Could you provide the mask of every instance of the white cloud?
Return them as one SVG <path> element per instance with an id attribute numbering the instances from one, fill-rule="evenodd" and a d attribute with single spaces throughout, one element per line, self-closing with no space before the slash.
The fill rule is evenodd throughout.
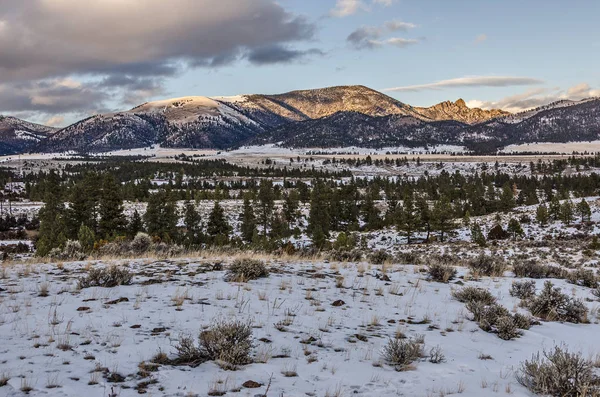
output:
<path id="1" fill-rule="evenodd" d="M 355 14 L 359 11 L 370 11 L 369 7 L 364 1 L 358 0 L 336 0 L 336 3 L 333 9 L 330 10 L 329 15 L 331 16 L 340 18 L 349 16 Z M 387 7 L 391 6 L 396 0 L 372 0 L 371 4 L 379 5 Z"/>
<path id="2" fill-rule="evenodd" d="M 469 107 L 479 107 L 483 109 L 490 109 L 494 108 L 516 113 L 546 105 L 561 100 L 581 100 L 586 98 L 600 96 L 600 89 L 592 89 L 588 83 L 581 83 L 564 90 L 557 88 L 543 88 L 531 89 L 521 93 L 505 97 L 496 101 L 486 101 L 474 99 L 467 102 Z"/>
<path id="3" fill-rule="evenodd" d="M 396 47 L 402 48 L 419 43 L 419 39 L 409 39 L 393 37 L 386 40 L 385 41 L 386 44 L 392 45 Z"/>
<path id="4" fill-rule="evenodd" d="M 349 16 L 354 14 L 361 9 L 367 9 L 363 2 L 359 0 L 337 0 L 334 8 L 330 11 L 330 15 L 336 17 L 344 17 Z"/>
<path id="5" fill-rule="evenodd" d="M 513 86 L 534 85 L 543 83 L 543 81 L 538 79 L 525 77 L 503 76 L 467 76 L 465 77 L 451 79 L 425 84 L 387 88 L 382 91 L 387 92 L 413 92 L 427 90 L 438 90 L 447 88 L 464 87 L 502 87 Z"/>
<path id="6" fill-rule="evenodd" d="M 417 25 L 413 23 L 405 22 L 397 20 L 391 20 L 393 21 L 389 21 L 384 24 L 385 26 L 388 30 L 393 32 L 398 31 L 403 31 L 405 32 L 416 27 L 417 27 Z"/>
<path id="7" fill-rule="evenodd" d="M 53 127 L 61 127 L 65 125 L 65 120 L 64 116 L 56 115 L 51 117 L 44 122 L 45 125 Z"/>

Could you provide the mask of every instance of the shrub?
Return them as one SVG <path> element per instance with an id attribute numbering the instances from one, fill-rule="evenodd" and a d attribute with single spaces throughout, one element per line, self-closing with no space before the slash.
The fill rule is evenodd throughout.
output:
<path id="1" fill-rule="evenodd" d="M 375 251 L 370 254 L 368 258 L 370 263 L 378 265 L 382 264 L 387 261 L 392 259 L 391 255 L 387 253 L 387 251 L 383 249 L 378 249 L 380 250 Z"/>
<path id="2" fill-rule="evenodd" d="M 252 362 L 250 355 L 252 347 L 252 329 L 250 324 L 236 321 L 227 322 L 225 321 L 219 321 L 214 325 L 200 333 L 199 340 L 201 354 L 209 360 L 218 360 L 225 369 L 234 369 L 239 365 L 244 365 Z"/>
<path id="3" fill-rule="evenodd" d="M 442 363 L 446 361 L 446 359 L 440 346 L 439 345 L 430 349 L 429 357 L 428 361 L 434 364 Z"/>
<path id="4" fill-rule="evenodd" d="M 532 359 L 522 363 L 516 375 L 517 381 L 533 393 L 537 394 L 564 397 L 595 396 L 600 395 L 600 379 L 595 374 L 592 362 L 583 358 L 580 353 L 571 353 L 567 350 L 557 346 L 550 352 L 543 351 L 543 357 L 538 353 L 532 356 Z"/>
<path id="5" fill-rule="evenodd" d="M 268 277 L 269 273 L 268 269 L 262 261 L 248 258 L 235 260 L 230 267 L 226 276 L 226 281 L 243 281 L 254 280 L 259 278 Z"/>
<path id="6" fill-rule="evenodd" d="M 515 313 L 513 316 L 514 321 L 517 328 L 522 329 L 528 330 L 531 326 L 532 324 L 532 320 L 530 316 L 519 313 Z"/>
<path id="7" fill-rule="evenodd" d="M 388 364 L 394 366 L 399 371 L 405 370 L 409 368 L 409 365 L 423 356 L 423 345 L 412 339 L 399 339 L 395 338 L 389 340 L 386 346 L 384 346 L 382 354 L 384 359 Z"/>
<path id="8" fill-rule="evenodd" d="M 170 364 L 177 365 L 188 365 L 194 367 L 209 360 L 203 353 L 200 348 L 196 346 L 192 337 L 184 336 L 179 339 L 179 343 L 175 346 L 176 352 L 176 358 L 170 362 Z"/>
<path id="9" fill-rule="evenodd" d="M 452 291 L 452 296 L 457 300 L 462 303 L 473 302 L 480 302 L 486 305 L 494 304 L 496 302 L 496 298 L 487 290 L 485 289 L 468 286 L 461 289 Z"/>
<path id="10" fill-rule="evenodd" d="M 554 286 L 550 281 L 546 281 L 543 289 L 539 295 L 533 298 L 529 304 L 529 309 L 533 315 L 541 318 L 547 321 L 562 321 L 574 323 L 587 322 L 587 307 L 580 301 L 572 298 L 567 295 L 562 293 L 560 288 Z"/>
<path id="11" fill-rule="evenodd" d="M 132 281 L 133 275 L 128 269 L 114 265 L 107 268 L 92 268 L 85 277 L 80 278 L 78 284 L 80 288 L 101 287 L 110 288 L 121 285 L 130 285 Z"/>
<path id="12" fill-rule="evenodd" d="M 509 315 L 498 318 L 496 324 L 495 324 L 498 337 L 504 340 L 510 340 L 521 336 L 521 332 L 519 330 L 513 317 Z"/>
<path id="13" fill-rule="evenodd" d="M 330 251 L 329 256 L 329 260 L 339 262 L 357 262 L 362 260 L 362 252 L 356 248 L 352 250 L 334 250 Z"/>
<path id="14" fill-rule="evenodd" d="M 429 279 L 438 282 L 446 283 L 451 280 L 455 277 L 457 273 L 456 269 L 453 266 L 437 261 L 427 265 L 428 269 Z"/>
<path id="15" fill-rule="evenodd" d="M 521 299 L 525 300 L 530 298 L 534 296 L 536 291 L 536 286 L 535 282 L 531 280 L 525 281 L 516 281 L 512 283 L 511 288 L 509 292 L 511 296 Z"/>
<path id="16" fill-rule="evenodd" d="M 152 244 L 152 238 L 147 234 L 142 232 L 138 232 L 131 242 L 131 248 L 134 252 L 139 254 L 147 252 Z"/>
<path id="17" fill-rule="evenodd" d="M 539 279 L 542 278 L 565 278 L 567 274 L 566 270 L 558 266 L 553 266 L 541 264 L 534 261 L 518 261 L 513 264 L 513 271 L 516 277 L 523 277 Z"/>
<path id="18" fill-rule="evenodd" d="M 476 274 L 481 275 L 496 277 L 501 277 L 506 269 L 506 264 L 503 260 L 494 258 L 485 254 L 481 254 L 476 258 L 473 259 L 468 262 L 468 266 L 471 271 Z"/>
<path id="19" fill-rule="evenodd" d="M 497 224 L 493 227 L 492 227 L 488 233 L 487 239 L 490 240 L 503 240 L 508 238 L 509 236 L 507 232 L 503 229 L 501 225 Z"/>
<path id="20" fill-rule="evenodd" d="M 567 277 L 568 282 L 574 284 L 581 286 L 592 288 L 598 287 L 598 281 L 596 276 L 593 270 L 580 268 L 569 273 Z"/>

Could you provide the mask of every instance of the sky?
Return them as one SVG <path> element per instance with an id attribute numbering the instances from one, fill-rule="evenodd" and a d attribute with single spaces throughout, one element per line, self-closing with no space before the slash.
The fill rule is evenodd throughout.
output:
<path id="1" fill-rule="evenodd" d="M 192 95 L 213 96 L 262 93 L 267 94 L 339 85 L 365 85 L 414 106 L 430 106 L 446 100 L 464 99 L 470 107 L 495 108 L 516 112 L 563 99 L 577 100 L 600 95 L 600 1 L 590 0 L 369 0 L 149 0 L 0 0 L 0 113 L 61 127 L 94 114 L 129 109 L 146 101 Z"/>

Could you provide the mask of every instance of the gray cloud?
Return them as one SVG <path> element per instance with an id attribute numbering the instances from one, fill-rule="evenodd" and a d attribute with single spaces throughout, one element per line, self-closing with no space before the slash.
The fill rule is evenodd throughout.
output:
<path id="1" fill-rule="evenodd" d="M 0 18 L 3 22 L 0 28 L 0 72 L 4 80 L 35 79 L 68 75 L 72 73 L 122 73 L 156 75 L 172 75 L 180 64 L 218 66 L 236 61 L 237 54 L 266 46 L 310 39 L 313 35 L 315 27 L 304 18 L 287 12 L 277 3 L 267 0 L 144 0 L 83 2 L 79 0 L 48 1 L 44 0 L 29 0 L 20 2 L 3 2 Z"/>
<path id="2" fill-rule="evenodd" d="M 321 56 L 325 54 L 324 52 L 318 49 L 301 50 L 291 49 L 281 45 L 273 45 L 252 50 L 247 56 L 249 62 L 255 65 L 261 65 L 285 63 L 289 63 L 302 60 L 310 56 Z"/>
<path id="3" fill-rule="evenodd" d="M 255 65 L 302 60 L 308 56 L 321 54 L 320 50 L 298 50 L 291 47 L 295 43 L 309 41 L 314 37 L 315 25 L 304 17 L 289 12 L 273 0 L 130 0 L 124 1 L 36 0 L 0 1 L 0 111 L 42 116 L 55 122 L 49 115 L 62 112 L 79 113 L 106 109 L 106 103 L 119 101 L 123 104 L 136 104 L 154 95 L 163 94 L 165 80 L 191 68 L 203 67 L 216 68 L 245 59 Z"/>
<path id="4" fill-rule="evenodd" d="M 449 88 L 464 87 L 498 87 L 519 86 L 534 85 L 543 83 L 543 81 L 538 79 L 525 77 L 501 76 L 469 76 L 459 78 L 444 80 L 432 83 L 418 85 L 404 86 L 383 89 L 384 92 L 412 92 L 426 90 L 437 90 Z"/>
<path id="5" fill-rule="evenodd" d="M 420 39 L 410 39 L 395 37 L 384 39 L 383 38 L 388 32 L 407 31 L 417 26 L 416 24 L 394 20 L 383 23 L 385 24 L 381 27 L 375 26 L 362 26 L 353 31 L 345 40 L 356 49 L 373 49 L 387 45 L 391 45 L 402 48 L 412 44 L 416 44 L 420 42 Z"/>

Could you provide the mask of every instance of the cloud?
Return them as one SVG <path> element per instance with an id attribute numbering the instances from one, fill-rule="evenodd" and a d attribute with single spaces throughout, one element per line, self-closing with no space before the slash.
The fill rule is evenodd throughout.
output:
<path id="1" fill-rule="evenodd" d="M 389 44 L 399 48 L 404 48 L 410 45 L 418 44 L 421 41 L 417 39 L 409 39 L 393 37 L 386 40 L 385 41 L 386 44 Z"/>
<path id="2" fill-rule="evenodd" d="M 324 52 L 318 49 L 300 50 L 291 49 L 280 45 L 274 45 L 256 49 L 249 53 L 247 57 L 249 62 L 255 65 L 265 65 L 272 64 L 289 63 L 302 60 L 309 56 L 316 55 L 321 56 L 325 54 Z"/>
<path id="3" fill-rule="evenodd" d="M 90 2 L 75 0 L 40 0 L 0 1 L 0 112 L 36 113 L 39 120 L 47 120 L 50 115 L 63 112 L 82 113 L 106 109 L 107 103 L 136 104 L 152 96 L 164 93 L 165 81 L 191 68 L 206 67 L 215 68 L 246 60 L 254 65 L 299 61 L 321 53 L 318 49 L 298 50 L 293 46 L 313 39 L 316 26 L 304 17 L 287 11 L 282 5 L 272 0 L 101 0 Z"/>
<path id="4" fill-rule="evenodd" d="M 44 122 L 45 125 L 53 127 L 61 127 L 65 125 L 65 120 L 64 116 L 56 115 L 51 117 Z"/>
<path id="5" fill-rule="evenodd" d="M 394 20 L 383 23 L 385 24 L 381 27 L 375 26 L 362 26 L 353 31 L 347 38 L 347 42 L 357 49 L 372 49 L 384 46 L 385 45 L 391 45 L 402 48 L 412 44 L 416 44 L 422 40 L 416 39 L 409 39 L 394 37 L 385 39 L 381 38 L 388 32 L 407 31 L 417 26 L 416 24 Z"/>
<path id="6" fill-rule="evenodd" d="M 241 1 L 237 0 L 129 0 L 125 1 L 103 0 L 84 2 L 77 0 L 29 0 L 20 2 L 4 2 L 0 10 L 3 23 L 0 32 L 0 74 L 4 80 L 37 79 L 62 76 L 72 73 L 125 73 L 141 75 L 172 75 L 182 64 L 216 66 L 234 62 L 240 53 L 249 52 L 264 46 L 302 41 L 312 38 L 316 27 L 303 17 L 288 12 L 275 2 L 268 0 Z"/>
<path id="7" fill-rule="evenodd" d="M 486 34 L 479 34 L 475 39 L 475 43 L 478 44 L 485 42 L 487 39 L 488 38 Z"/>
<path id="8" fill-rule="evenodd" d="M 369 7 L 364 1 L 358 0 L 336 0 L 336 3 L 333 9 L 330 9 L 329 16 L 341 18 L 356 14 L 359 11 L 370 11 Z M 372 0 L 371 4 L 384 6 L 387 7 L 392 5 L 396 0 Z"/>
<path id="9" fill-rule="evenodd" d="M 381 91 L 388 92 L 413 92 L 427 90 L 437 90 L 449 88 L 464 87 L 502 87 L 515 86 L 534 85 L 543 83 L 543 81 L 538 79 L 525 77 L 499 76 L 469 76 L 459 78 L 444 80 L 436 82 L 418 85 L 394 87 L 392 88 L 387 88 Z"/>
<path id="10" fill-rule="evenodd" d="M 467 102 L 469 107 L 479 107 L 483 109 L 500 109 L 515 113 L 547 105 L 547 104 L 561 100 L 580 100 L 591 97 L 600 96 L 600 89 L 593 89 L 586 83 L 581 83 L 564 90 L 557 88 L 550 89 L 544 88 L 531 89 L 521 93 L 505 97 L 497 101 L 493 101 L 471 100 Z"/>
<path id="11" fill-rule="evenodd" d="M 418 26 L 412 23 L 395 20 L 394 20 L 392 21 L 385 22 L 384 26 L 390 31 L 392 32 L 401 31 L 405 32 Z"/>
<path id="12" fill-rule="evenodd" d="M 358 10 L 362 9 L 366 9 L 366 7 L 362 1 L 358 0 L 337 0 L 334 8 L 330 12 L 330 16 L 337 17 L 344 17 L 349 16 L 355 14 Z"/>

